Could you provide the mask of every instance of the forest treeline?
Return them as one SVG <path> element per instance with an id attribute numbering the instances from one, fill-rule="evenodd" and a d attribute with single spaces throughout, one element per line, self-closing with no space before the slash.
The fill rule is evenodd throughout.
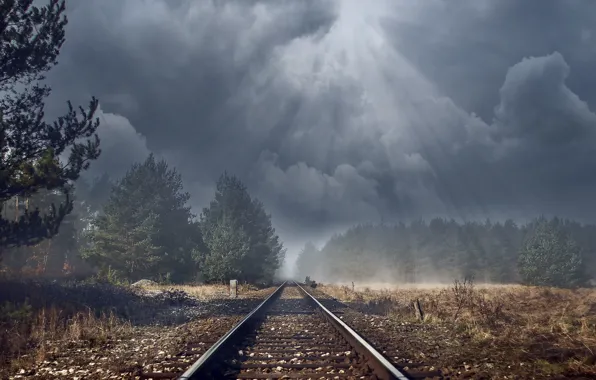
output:
<path id="1" fill-rule="evenodd" d="M 285 251 L 261 202 L 250 196 L 245 185 L 235 176 L 224 173 L 217 182 L 214 198 L 198 217 L 192 213 L 188 203 L 190 196 L 184 191 L 181 175 L 164 161 L 150 155 L 145 162 L 134 164 L 122 178 L 114 182 L 105 174 L 90 184 L 80 180 L 73 189 L 74 201 L 73 211 L 63 219 L 59 232 L 53 237 L 31 246 L 18 246 L 5 249 L 2 262 L 5 272 L 19 274 L 54 277 L 66 274 L 84 277 L 95 276 L 117 282 L 121 281 L 130 282 L 141 279 L 150 279 L 162 282 L 187 282 L 191 281 L 224 282 L 232 278 L 253 283 L 269 283 L 284 260 Z M 5 218 L 26 207 L 46 210 L 61 197 L 60 193 L 52 191 L 40 191 L 33 196 L 12 205 L 9 201 L 4 209 Z"/>
<path id="2" fill-rule="evenodd" d="M 510 219 L 502 223 L 488 221 L 463 223 L 437 218 L 428 222 L 420 221 L 408 224 L 388 225 L 359 225 L 333 237 L 319 250 L 311 242 L 305 245 L 296 261 L 296 273 L 298 278 L 309 276 L 320 281 L 358 281 L 362 282 L 387 281 L 406 283 L 451 282 L 455 278 L 473 278 L 478 281 L 497 283 L 520 283 L 571 287 L 585 285 L 596 268 L 596 227 L 558 218 L 549 219 L 541 217 L 520 226 Z"/>

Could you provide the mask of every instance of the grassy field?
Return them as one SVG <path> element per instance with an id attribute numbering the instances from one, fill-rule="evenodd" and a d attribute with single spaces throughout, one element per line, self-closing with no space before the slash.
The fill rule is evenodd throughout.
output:
<path id="1" fill-rule="evenodd" d="M 375 315 L 392 322 L 384 324 L 387 336 L 401 348 L 411 348 L 410 352 L 403 350 L 404 355 L 417 356 L 424 355 L 439 368 L 464 363 L 473 365 L 487 359 L 494 365 L 519 374 L 522 378 L 543 378 L 549 375 L 571 376 L 570 373 L 596 374 L 596 289 L 569 290 L 511 285 L 493 285 L 455 282 L 450 285 L 443 284 L 407 285 L 370 284 L 340 285 L 319 284 L 317 289 L 369 315 Z M 57 298 L 53 306 L 39 307 L 5 302 L 1 309 L 0 361 L 6 371 L 15 371 L 53 358 L 67 347 L 78 350 L 82 347 L 94 349 L 139 335 L 158 336 L 169 329 L 162 327 L 137 327 L 127 319 L 108 311 L 99 313 L 72 308 Z M 165 291 L 182 290 L 194 298 L 205 301 L 229 299 L 227 285 L 178 286 L 150 285 L 142 288 L 141 293 L 154 294 Z M 239 286 L 238 292 L 239 298 L 264 298 L 271 289 L 259 289 L 248 286 Z M 417 318 L 412 305 L 418 299 L 425 317 L 421 321 Z M 124 305 L 130 305 L 130 298 L 123 295 L 117 297 L 107 294 L 110 305 L 119 297 Z M 518 370 L 523 365 L 526 372 L 521 375 Z M 403 344 L 417 339 L 416 345 Z M 424 335 L 423 331 L 438 331 Z M 148 309 L 137 309 L 142 314 Z"/>
<path id="2" fill-rule="evenodd" d="M 543 374 L 563 374 L 570 369 L 595 374 L 596 350 L 596 289 L 571 290 L 513 285 L 490 285 L 456 281 L 451 285 L 409 286 L 405 285 L 361 284 L 352 290 L 352 285 L 319 285 L 318 289 L 344 302 L 356 305 L 366 311 L 384 315 L 393 320 L 447 326 L 453 335 L 465 337 L 470 347 L 461 347 L 463 351 L 471 347 L 469 355 L 474 355 L 474 347 L 486 348 L 490 346 L 495 355 L 506 357 L 512 364 L 529 363 Z M 413 306 L 415 300 L 419 301 L 424 314 L 424 321 L 417 321 Z"/>
<path id="3" fill-rule="evenodd" d="M 27 289 L 27 285 L 11 284 L 10 287 L 18 291 L 15 296 L 0 301 L 0 378 L 6 373 L 49 360 L 68 347 L 79 345 L 92 348 L 102 347 L 106 343 L 140 334 L 146 330 L 152 333 L 158 327 L 152 325 L 164 322 L 156 318 L 155 322 L 150 320 L 153 312 L 170 307 L 167 298 L 163 300 L 156 296 L 174 291 L 183 291 L 192 298 L 207 302 L 216 300 L 232 301 L 229 297 L 229 287 L 225 285 L 202 285 L 198 286 L 186 285 L 173 286 L 169 285 L 154 285 L 138 287 L 122 287 L 106 286 L 97 288 L 93 285 L 74 287 L 67 292 L 62 292 L 60 285 L 53 285 L 52 291 L 44 286 L 38 286 Z M 238 299 L 264 298 L 272 289 L 260 289 L 244 285 L 238 287 Z M 142 317 L 144 323 L 135 323 Z"/>

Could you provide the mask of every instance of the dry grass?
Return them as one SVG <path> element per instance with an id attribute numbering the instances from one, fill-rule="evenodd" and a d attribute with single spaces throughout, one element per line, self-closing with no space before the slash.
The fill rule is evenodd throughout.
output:
<path id="1" fill-rule="evenodd" d="M 450 285 L 419 287 L 390 287 L 384 290 L 377 283 L 376 290 L 366 287 L 352 289 L 351 285 L 320 285 L 319 289 L 343 302 L 351 303 L 370 312 L 386 315 L 393 319 L 415 321 L 413 302 L 418 299 L 424 312 L 424 323 L 439 324 L 449 327 L 456 334 L 467 337 L 469 342 L 480 347 L 493 347 L 518 362 L 529 361 L 540 367 L 542 373 L 561 373 L 568 368 L 596 371 L 596 289 L 582 289 L 572 290 L 514 285 L 478 285 L 463 281 L 456 281 Z"/>
<path id="2" fill-rule="evenodd" d="M 91 311 L 85 312 L 79 312 L 73 315 L 65 315 L 64 311 L 55 307 L 41 309 L 34 312 L 25 304 L 19 305 L 12 305 L 4 304 L 3 309 L 5 319 L 0 325 L 0 362 L 17 369 L 28 363 L 37 363 L 49 359 L 61 345 L 82 342 L 91 347 L 101 345 L 112 337 L 128 332 L 132 329 L 130 323 L 121 320 L 111 313 L 96 315 Z"/>
<path id="3" fill-rule="evenodd" d="M 31 304 L 20 301 L 20 292 L 9 301 L 0 302 L 0 377 L 33 368 L 54 367 L 48 364 L 60 361 L 70 369 L 79 366 L 84 366 L 85 356 L 112 349 L 116 346 L 127 346 L 127 356 L 131 363 L 124 365 L 119 354 L 105 364 L 125 367 L 143 357 L 133 341 L 141 335 L 146 339 L 157 341 L 150 350 L 160 353 L 162 344 L 161 335 L 171 331 L 171 344 L 180 339 L 174 331 L 177 327 L 159 324 L 154 326 L 153 322 L 161 321 L 164 315 L 168 321 L 178 318 L 167 310 L 172 300 L 179 301 L 177 293 L 172 295 L 171 291 L 183 291 L 190 296 L 203 301 L 208 305 L 210 300 L 218 300 L 213 307 L 220 308 L 222 299 L 229 300 L 229 287 L 225 285 L 182 285 L 176 286 L 155 285 L 143 287 L 142 295 L 134 288 L 129 289 L 92 287 L 73 288 L 71 292 L 48 291 L 49 297 L 41 296 L 36 286 L 21 293 L 37 295 Z M 249 285 L 238 285 L 239 298 L 261 299 L 269 293 L 271 288 L 259 289 Z M 145 292 L 156 293 L 165 292 L 165 299 L 158 297 L 147 297 Z M 64 357 L 64 352 L 72 352 L 77 358 L 76 363 Z M 239 316 L 218 316 L 215 320 L 233 320 Z M 246 307 L 248 300 L 240 303 L 237 308 Z M 207 323 L 210 318 L 200 318 L 198 322 Z M 232 305 L 224 310 L 235 312 Z M 141 350 L 148 348 L 143 342 Z M 84 305 L 90 305 L 94 309 L 89 309 Z M 188 315 L 183 312 L 185 322 Z M 74 295 L 75 301 L 68 295 Z"/>
<path id="4" fill-rule="evenodd" d="M 155 292 L 162 291 L 180 290 L 185 292 L 189 295 L 200 300 L 208 300 L 225 298 L 229 298 L 229 285 L 213 284 L 208 285 L 149 285 L 143 286 L 144 289 Z M 243 285 L 238 285 L 237 291 L 238 297 L 251 296 L 260 293 L 259 289 L 255 286 L 242 284 Z"/>
<path id="5" fill-rule="evenodd" d="M 185 292 L 191 296 L 201 300 L 207 300 L 225 297 L 227 297 L 229 293 L 229 287 L 225 285 L 155 285 L 147 285 L 142 287 L 144 289 L 155 292 L 173 290 L 180 290 Z"/>
<path id="6" fill-rule="evenodd" d="M 7 302 L 0 306 L 0 361 L 5 363 L 15 357 L 30 359 L 34 357 L 38 360 L 43 360 L 47 353 L 49 343 L 83 341 L 87 342 L 91 345 L 100 344 L 113 336 L 122 334 L 132 329 L 131 323 L 117 317 L 112 313 L 101 313 L 97 314 L 90 310 L 86 312 L 73 312 L 72 308 L 62 308 L 54 306 L 35 309 L 26 302 L 17 304 Z M 180 285 L 174 286 L 154 285 L 142 287 L 147 291 L 154 292 L 169 290 L 180 290 L 200 300 L 207 300 L 229 298 L 229 287 L 225 285 Z M 238 291 L 239 297 L 260 296 L 263 291 L 249 285 L 238 285 Z M 36 353 L 31 355 L 32 350 Z"/>

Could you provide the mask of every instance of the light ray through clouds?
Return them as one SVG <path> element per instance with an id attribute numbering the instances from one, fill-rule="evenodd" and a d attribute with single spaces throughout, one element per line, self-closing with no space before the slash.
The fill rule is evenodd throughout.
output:
<path id="1" fill-rule="evenodd" d="M 450 163 L 449 156 L 468 143 L 488 143 L 488 126 L 460 109 L 448 99 L 441 97 L 431 83 L 388 42 L 380 23 L 381 18 L 395 11 L 387 2 L 362 3 L 350 0 L 337 2 L 337 19 L 325 34 L 302 36 L 279 48 L 268 66 L 263 71 L 273 78 L 265 83 L 279 82 L 289 94 L 297 94 L 301 101 L 283 145 L 275 154 L 262 156 L 263 190 L 267 199 L 290 198 L 311 206 L 314 212 L 322 206 L 337 214 L 337 201 L 356 184 L 347 178 L 356 179 L 362 190 L 360 202 L 356 199 L 348 213 L 377 221 L 383 206 L 377 191 L 375 172 L 381 171 L 394 173 L 393 196 L 409 203 L 408 208 L 419 210 L 424 214 L 459 216 L 465 219 L 465 212 L 452 203 L 448 193 L 441 196 L 433 192 L 431 184 L 442 179 L 435 169 L 436 163 Z M 285 161 L 295 163 L 283 169 L 278 163 L 288 154 L 293 156 Z M 307 183 L 314 187 L 310 193 L 304 189 Z M 297 188 L 296 193 L 287 193 L 287 188 Z M 300 174 L 309 170 L 309 179 Z M 316 146 L 315 155 L 307 147 Z M 314 184 L 317 180 L 327 184 L 318 186 Z M 326 102 L 331 102 L 329 107 L 320 106 Z M 274 95 L 279 91 L 263 91 Z M 334 185 L 344 188 L 336 192 Z M 463 191 L 463 186 L 451 191 Z M 276 189 L 276 182 L 284 183 Z M 342 218 L 350 215 L 334 215 Z"/>

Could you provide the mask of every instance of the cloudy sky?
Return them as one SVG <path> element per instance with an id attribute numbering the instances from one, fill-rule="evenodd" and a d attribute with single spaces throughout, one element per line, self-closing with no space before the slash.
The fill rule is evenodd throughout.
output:
<path id="1" fill-rule="evenodd" d="M 319 241 L 333 232 L 358 222 L 447 216 L 465 220 L 481 218 L 523 218 L 543 214 L 557 214 L 584 220 L 596 220 L 596 2 L 592 0 L 303 0 L 87 0 L 67 2 L 70 23 L 60 62 L 48 78 L 54 90 L 47 111 L 62 112 L 66 99 L 85 105 L 93 94 L 101 100 L 101 135 L 104 155 L 91 169 L 119 174 L 132 162 L 144 159 L 149 152 L 165 157 L 182 172 L 197 211 L 210 199 L 214 181 L 224 169 L 243 178 L 272 214 L 276 228 L 291 249 L 309 239 Z"/>

